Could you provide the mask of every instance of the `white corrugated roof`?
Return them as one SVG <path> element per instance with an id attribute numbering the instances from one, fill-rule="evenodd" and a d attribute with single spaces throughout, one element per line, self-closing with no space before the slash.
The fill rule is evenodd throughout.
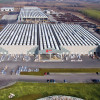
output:
<path id="1" fill-rule="evenodd" d="M 19 17 L 26 18 L 48 18 L 42 11 L 40 8 L 36 7 L 35 8 L 33 7 L 24 7 L 26 8 L 21 8 L 20 12 Z"/>
<path id="2" fill-rule="evenodd" d="M 0 33 L 0 45 L 39 45 L 39 49 L 41 50 L 49 48 L 51 48 L 59 50 L 60 48 L 60 46 L 65 46 L 69 45 L 74 46 L 72 45 L 81 46 L 79 45 L 83 46 L 100 45 L 100 40 L 91 33 L 89 32 L 79 25 L 65 24 L 8 24 Z"/>

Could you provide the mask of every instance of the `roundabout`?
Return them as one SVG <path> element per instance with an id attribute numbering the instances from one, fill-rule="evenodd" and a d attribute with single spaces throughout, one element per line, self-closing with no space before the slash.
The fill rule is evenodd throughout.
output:
<path id="1" fill-rule="evenodd" d="M 38 99 L 36 100 L 85 100 L 80 98 L 69 96 L 55 95 L 57 96 L 49 96 L 44 98 Z"/>

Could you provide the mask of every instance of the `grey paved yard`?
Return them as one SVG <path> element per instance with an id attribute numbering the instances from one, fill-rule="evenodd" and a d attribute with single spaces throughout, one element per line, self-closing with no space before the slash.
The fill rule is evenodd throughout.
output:
<path id="1" fill-rule="evenodd" d="M 76 73 L 70 74 L 72 73 L 66 74 L 51 74 L 48 76 L 30 76 L 14 75 L 16 74 L 11 75 L 11 70 L 14 69 L 16 71 L 19 65 L 20 66 L 26 66 L 36 68 L 100 68 L 100 60 L 94 59 L 92 59 L 88 57 L 84 56 L 83 58 L 82 56 L 82 60 L 84 61 L 80 62 L 73 62 L 69 61 L 61 62 L 36 62 L 32 61 L 28 62 L 18 61 L 10 61 L 0 62 L 0 87 L 7 85 L 12 82 L 17 81 L 23 81 L 38 82 L 46 82 L 47 79 L 55 79 L 57 83 L 58 82 L 63 82 L 64 78 L 65 79 L 69 82 L 85 82 L 89 81 L 94 78 L 95 79 L 100 79 L 100 75 L 96 75 L 94 72 L 94 74 L 92 73 L 74 74 Z M 8 67 L 6 70 L 7 74 L 6 75 L 2 75 L 1 72 L 1 71 L 5 66 L 9 66 Z"/>
<path id="2" fill-rule="evenodd" d="M 97 75 L 94 73 L 72 73 L 62 74 L 58 74 L 52 73 L 52 74 L 45 76 L 30 76 L 24 75 L 26 76 L 22 75 L 0 75 L 0 88 L 2 88 L 4 86 L 8 85 L 10 83 L 19 81 L 32 82 L 42 82 L 40 83 L 45 82 L 47 82 L 47 79 L 55 79 L 56 82 L 59 83 L 57 82 L 62 83 L 64 83 L 64 80 L 67 80 L 68 83 L 72 82 L 73 83 L 78 83 L 91 82 L 91 79 L 100 79 L 100 74 L 98 75 Z"/>
<path id="3" fill-rule="evenodd" d="M 6 69 L 7 75 L 11 75 L 11 70 L 14 69 L 16 71 L 19 66 L 26 66 L 36 68 L 100 68 L 100 60 L 88 58 L 89 57 L 84 56 L 83 58 L 82 56 L 82 60 L 84 61 L 80 62 L 73 62 L 69 61 L 59 62 L 36 62 L 32 61 L 28 62 L 18 61 L 10 61 L 0 62 L 0 72 L 1 74 L 1 70 L 6 66 L 9 68 Z"/>
<path id="4" fill-rule="evenodd" d="M 25 66 L 31 66 L 35 68 L 100 68 L 100 60 L 94 59 L 92 59 L 88 57 L 83 56 L 85 57 L 82 57 L 82 60 L 84 61 L 80 62 L 73 62 L 69 61 L 59 62 L 33 62 L 35 61 L 27 62 L 14 61 L 10 61 L 0 62 L 0 70 L 1 68 L 2 67 L 3 67 L 7 65 L 10 69 L 15 68 L 18 66 L 22 66 L 20 65 Z"/>

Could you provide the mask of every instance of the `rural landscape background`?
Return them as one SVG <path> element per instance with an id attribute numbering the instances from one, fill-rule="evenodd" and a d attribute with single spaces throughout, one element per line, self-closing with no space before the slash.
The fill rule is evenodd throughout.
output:
<path id="1" fill-rule="evenodd" d="M 80 16 L 84 17 L 85 14 L 85 18 L 88 18 L 95 21 L 99 24 L 98 22 L 100 22 L 100 0 L 0 0 L 0 7 L 13 5 L 13 6 L 21 8 L 22 7 L 26 5 L 27 6 L 37 6 L 44 9 L 54 9 L 54 10 L 62 12 L 62 11 L 65 12 L 71 11 L 71 12 L 80 14 Z"/>

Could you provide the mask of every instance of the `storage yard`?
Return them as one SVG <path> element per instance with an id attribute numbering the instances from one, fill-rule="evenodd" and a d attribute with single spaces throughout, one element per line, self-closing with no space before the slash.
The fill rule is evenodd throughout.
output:
<path id="1" fill-rule="evenodd" d="M 92 23 L 91 23 L 86 20 L 79 17 L 71 13 L 59 14 L 60 13 L 56 14 L 52 14 L 53 18 L 60 23 L 66 23 L 70 24 L 68 23 L 78 24 L 84 27 L 91 27 L 89 28 L 94 27 L 95 29 L 96 25 Z"/>
<path id="2" fill-rule="evenodd" d="M 74 22 L 72 23 L 77 22 L 88 22 L 70 13 L 66 13 L 64 14 L 57 14 L 59 15 L 53 14 L 53 15 L 57 21 L 68 22 Z"/>
<path id="3" fill-rule="evenodd" d="M 17 20 L 17 15 L 4 15 L 2 18 L 2 20 L 9 20 L 7 21 Z"/>

